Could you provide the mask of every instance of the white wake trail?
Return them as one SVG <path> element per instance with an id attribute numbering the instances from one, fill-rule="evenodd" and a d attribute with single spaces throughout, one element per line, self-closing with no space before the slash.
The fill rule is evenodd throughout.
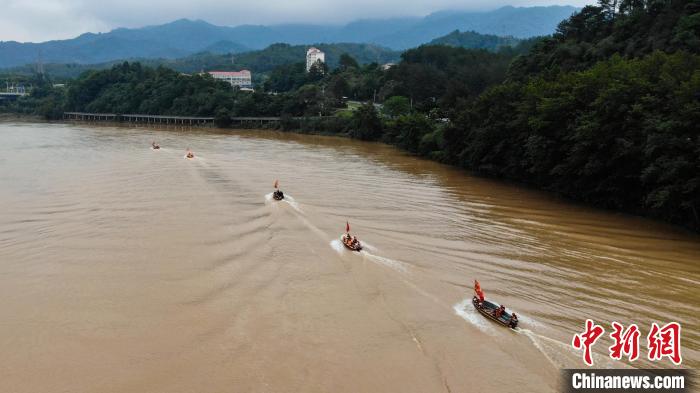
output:
<path id="1" fill-rule="evenodd" d="M 283 200 L 285 202 L 295 209 L 297 211 L 300 213 L 303 213 L 302 209 L 292 196 L 285 194 L 285 196 Z"/>
<path id="2" fill-rule="evenodd" d="M 267 203 L 277 202 L 281 203 L 285 203 L 292 207 L 292 208 L 298 212 L 303 214 L 304 213 L 299 205 L 291 195 L 285 194 L 283 199 L 280 201 L 275 201 L 273 197 L 273 193 L 272 192 L 265 195 L 265 199 Z"/>
<path id="3" fill-rule="evenodd" d="M 479 329 L 480 330 L 491 335 L 494 335 L 494 331 L 488 320 L 487 320 L 480 314 L 473 307 L 471 298 L 466 298 L 459 303 L 456 303 L 453 307 L 455 314 L 459 316 L 463 319 Z"/>
<path id="4" fill-rule="evenodd" d="M 374 262 L 381 264 L 399 272 L 404 273 L 408 273 L 408 268 L 406 263 L 396 260 L 379 256 L 368 252 L 363 250 L 364 251 L 359 252 L 366 258 Z"/>

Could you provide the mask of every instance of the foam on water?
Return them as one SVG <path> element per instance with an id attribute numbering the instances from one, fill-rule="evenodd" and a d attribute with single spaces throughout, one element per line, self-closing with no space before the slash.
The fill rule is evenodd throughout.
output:
<path id="1" fill-rule="evenodd" d="M 283 201 L 288 204 L 293 208 L 300 213 L 303 213 L 302 209 L 292 196 L 285 194 Z"/>
<path id="2" fill-rule="evenodd" d="M 388 267 L 399 272 L 403 273 L 407 273 L 408 271 L 407 265 L 403 262 L 375 255 L 363 250 L 360 252 L 365 258 Z"/>
<path id="3" fill-rule="evenodd" d="M 528 326 L 535 327 L 543 327 L 546 325 L 541 322 L 533 318 L 516 312 L 517 315 L 519 320 L 519 324 L 523 325 L 523 323 Z"/>
<path id="4" fill-rule="evenodd" d="M 517 333 L 524 335 L 529 338 L 533 344 L 555 368 L 566 368 L 568 363 L 566 353 L 570 351 L 576 352 L 571 346 L 553 339 L 535 333 L 528 329 L 516 329 Z"/>
<path id="5" fill-rule="evenodd" d="M 477 311 L 474 308 L 471 302 L 473 300 L 470 298 L 466 298 L 459 303 L 458 303 L 453 306 L 453 309 L 456 315 L 460 316 L 463 319 L 479 329 L 480 330 L 489 334 L 494 335 L 495 333 L 491 325 L 488 320 Z"/>
<path id="6" fill-rule="evenodd" d="M 526 336 L 554 367 L 562 369 L 565 368 L 579 368 L 583 366 L 582 352 L 573 348 L 571 344 L 559 341 L 555 339 L 539 334 L 528 329 L 517 328 L 516 332 Z M 592 355 L 595 367 L 608 369 L 615 368 L 630 368 L 630 366 L 622 362 L 614 360 L 606 355 L 593 352 Z"/>
<path id="7" fill-rule="evenodd" d="M 345 250 L 345 248 L 341 241 L 339 239 L 335 239 L 330 242 L 330 246 L 337 252 L 340 254 L 344 252 Z"/>
<path id="8" fill-rule="evenodd" d="M 292 196 L 291 196 L 287 194 L 284 195 L 284 199 L 280 201 L 274 201 L 273 194 L 272 192 L 265 195 L 265 199 L 267 203 L 275 202 L 284 203 L 288 204 L 290 206 L 299 213 L 303 213 L 302 209 Z"/>
<path id="9" fill-rule="evenodd" d="M 519 327 L 514 330 L 518 334 L 526 336 L 532 343 L 537 350 L 556 368 L 568 368 L 580 366 L 580 354 L 571 345 L 534 332 L 528 329 L 524 329 Z M 471 298 L 465 298 L 461 302 L 454 305 L 453 309 L 457 315 L 482 331 L 491 335 L 495 335 L 495 331 L 491 323 L 473 307 Z M 525 324 L 529 326 L 544 326 L 538 320 L 519 314 L 520 325 Z M 594 354 L 594 358 L 597 364 L 604 365 L 609 363 L 604 356 Z"/>
<path id="10" fill-rule="evenodd" d="M 377 249 L 374 247 L 368 247 L 366 242 L 362 242 L 363 249 L 358 254 L 362 255 L 364 258 L 375 263 L 385 266 L 402 273 L 408 273 L 408 267 L 406 263 L 396 260 L 376 255 L 365 250 L 368 248 L 375 250 Z M 340 239 L 335 239 L 330 242 L 330 247 L 340 254 L 344 253 L 345 251 L 352 252 L 346 248 Z"/>
<path id="11" fill-rule="evenodd" d="M 363 248 L 371 250 L 376 252 L 377 250 L 378 252 L 378 248 L 364 241 L 362 241 L 362 244 Z"/>
<path id="12" fill-rule="evenodd" d="M 198 162 L 198 164 L 203 166 L 208 167 L 207 162 L 206 164 L 206 159 L 200 156 L 195 156 L 192 158 L 187 158 L 186 154 L 185 156 L 182 157 L 186 160 L 194 161 Z"/>

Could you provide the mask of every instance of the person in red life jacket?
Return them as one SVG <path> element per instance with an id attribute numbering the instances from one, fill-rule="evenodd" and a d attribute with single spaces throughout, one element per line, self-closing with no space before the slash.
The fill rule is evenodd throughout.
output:
<path id="1" fill-rule="evenodd" d="M 518 319 L 516 314 L 515 313 L 511 313 L 511 317 L 509 325 L 511 328 L 515 328 L 516 327 L 518 323 Z"/>
<path id="2" fill-rule="evenodd" d="M 505 306 L 503 305 L 502 304 L 499 308 L 494 311 L 494 315 L 496 318 L 500 318 L 503 314 L 505 311 Z"/>

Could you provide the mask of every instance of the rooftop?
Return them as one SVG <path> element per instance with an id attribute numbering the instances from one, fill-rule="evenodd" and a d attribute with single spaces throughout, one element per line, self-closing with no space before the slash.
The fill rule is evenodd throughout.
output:
<path id="1" fill-rule="evenodd" d="M 239 71 L 209 71 L 208 73 L 212 75 L 223 76 L 243 76 L 247 77 L 251 76 L 251 72 L 248 70 L 243 70 Z"/>

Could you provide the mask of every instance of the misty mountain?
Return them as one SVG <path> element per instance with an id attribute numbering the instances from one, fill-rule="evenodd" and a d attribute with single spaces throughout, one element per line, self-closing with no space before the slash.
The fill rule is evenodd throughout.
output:
<path id="1" fill-rule="evenodd" d="M 434 13 L 422 19 L 415 24 L 391 33 L 379 36 L 370 41 L 396 49 L 408 49 L 458 30 L 501 36 L 511 36 L 517 38 L 527 38 L 552 34 L 560 22 L 573 14 L 578 9 L 570 6 L 525 7 L 512 7 L 508 6 L 489 12 L 465 12 L 445 11 Z"/>
<path id="2" fill-rule="evenodd" d="M 504 7 L 488 12 L 443 11 L 420 18 L 404 18 L 359 20 L 341 26 L 300 24 L 291 24 L 267 26 L 247 25 L 232 27 L 218 26 L 199 20 L 195 21 L 184 19 L 161 25 L 132 29 L 120 28 L 101 34 L 86 33 L 74 39 L 50 41 L 41 43 L 0 42 L 0 67 L 11 67 L 36 62 L 90 64 L 128 58 L 152 58 L 175 59 L 205 51 L 217 53 L 240 53 L 248 50 L 263 49 L 274 43 L 284 43 L 299 45 L 318 42 L 327 43 L 369 43 L 397 50 L 401 50 L 420 45 L 457 30 L 520 38 L 552 34 L 559 22 L 575 12 L 576 8 L 568 6 L 551 6 L 547 7 Z"/>

